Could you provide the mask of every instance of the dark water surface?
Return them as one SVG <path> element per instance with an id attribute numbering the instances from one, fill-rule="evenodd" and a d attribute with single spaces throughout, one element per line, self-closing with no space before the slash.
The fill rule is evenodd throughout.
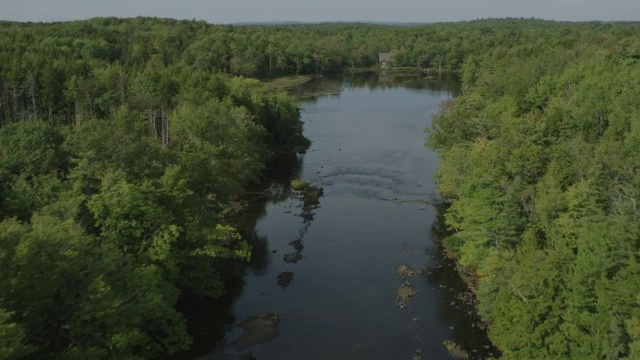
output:
<path id="1" fill-rule="evenodd" d="M 242 332 L 234 325 L 256 314 L 275 313 L 281 317 L 277 327 L 278 336 L 267 342 L 235 351 L 229 358 L 250 353 L 255 359 L 452 359 L 442 342 L 451 339 L 468 351 L 472 358 L 485 358 L 489 352 L 485 332 L 477 328 L 477 318 L 460 299 L 466 291 L 451 262 L 443 258 L 438 239 L 442 235 L 439 214 L 440 203 L 433 177 L 439 162 L 436 154 L 424 147 L 425 129 L 442 101 L 456 96 L 459 90 L 456 80 L 428 80 L 411 77 L 380 78 L 376 76 L 364 75 L 341 80 L 318 79 L 306 88 L 341 88 L 341 93 L 302 100 L 305 135 L 314 142 L 308 152 L 272 168 L 269 196 L 256 195 L 248 214 L 239 223 L 248 229 L 256 250 L 252 264 L 241 270 L 242 275 L 222 303 L 187 306 L 199 313 L 187 313 L 196 341 L 193 356 L 211 352 L 226 330 L 226 343 L 232 342 Z M 317 210 L 303 212 L 301 199 L 288 189 L 289 179 L 301 177 L 325 189 Z M 416 292 L 402 309 L 398 302 L 397 291 L 407 281 Z M 416 268 L 416 273 L 403 279 L 395 271 L 400 263 Z M 222 331 L 219 323 L 227 324 Z"/>

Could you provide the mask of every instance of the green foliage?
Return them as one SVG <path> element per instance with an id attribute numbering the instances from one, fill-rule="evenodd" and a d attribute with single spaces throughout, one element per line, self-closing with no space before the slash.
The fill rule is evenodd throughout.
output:
<path id="1" fill-rule="evenodd" d="M 52 202 L 56 199 L 61 186 L 60 180 L 64 175 L 68 166 L 67 155 L 62 148 L 63 136 L 60 130 L 41 122 L 23 122 L 0 128 L 0 218 L 15 216 L 26 221 L 34 210 Z"/>
<path id="2" fill-rule="evenodd" d="M 25 333 L 23 327 L 12 321 L 12 315 L 14 314 L 8 312 L 3 309 L 0 309 L 0 359 L 17 359 L 25 356 L 36 350 L 29 346 L 24 346 Z"/>
<path id="3" fill-rule="evenodd" d="M 0 23 L 0 269 L 0 357 L 17 358 L 28 354 L 41 358 L 153 358 L 189 347 L 184 321 L 174 308 L 180 290 L 187 288 L 202 296 L 219 296 L 225 291 L 220 269 L 224 262 L 250 259 L 251 248 L 223 218 L 231 203 L 249 183 L 258 180 L 266 160 L 277 152 L 303 151 L 310 143 L 303 135 L 298 103 L 289 96 L 266 88 L 259 80 L 236 77 L 296 74 L 325 74 L 378 66 L 378 52 L 392 52 L 395 65 L 428 72 L 461 72 L 464 96 L 444 103 L 429 132 L 428 145 L 441 152 L 440 189 L 453 203 L 445 219 L 457 232 L 446 243 L 478 280 L 479 311 L 492 324 L 490 334 L 507 358 L 631 359 L 640 357 L 640 308 L 638 256 L 640 222 L 636 204 L 640 194 L 640 91 L 637 28 L 627 24 L 577 24 L 521 19 L 508 19 L 403 27 L 350 24 L 234 27 L 168 19 L 97 18 L 86 21 L 46 24 Z M 316 206 L 321 188 L 305 194 L 305 206 Z"/>
<path id="4" fill-rule="evenodd" d="M 309 182 L 302 179 L 293 179 L 295 180 L 291 180 L 291 184 L 290 185 L 293 190 L 299 191 L 303 191 L 310 186 L 310 183 Z"/>
<path id="5" fill-rule="evenodd" d="M 186 349 L 189 343 L 184 322 L 174 308 L 178 293 L 177 289 L 166 281 L 154 265 L 140 265 L 133 257 L 127 256 L 108 244 L 103 244 L 87 234 L 72 220 L 65 220 L 49 215 L 35 215 L 29 224 L 22 224 L 10 219 L 0 223 L 0 233 L 3 249 L 9 256 L 2 287 L 3 293 L 2 305 L 14 309 L 32 344 L 37 344 L 40 354 L 65 352 L 73 357 L 91 354 L 103 357 L 107 355 L 107 350 L 115 355 L 135 355 L 143 359 L 163 353 Z M 157 334 L 167 334 L 160 339 Z"/>
<path id="6" fill-rule="evenodd" d="M 490 337 L 506 359 L 634 359 L 638 357 L 638 311 L 640 243 L 640 217 L 636 204 L 640 191 L 638 160 L 640 156 L 636 133 L 639 126 L 637 81 L 640 77 L 640 67 L 629 59 L 628 48 L 614 44 L 636 43 L 640 37 L 636 29 L 626 28 L 624 38 L 610 27 L 576 31 L 577 27 L 528 43 L 512 42 L 488 52 L 472 54 L 464 66 L 464 95 L 443 105 L 429 132 L 428 145 L 440 152 L 442 161 L 438 174 L 440 191 L 453 201 L 445 216 L 447 224 L 457 232 L 445 240 L 445 246 L 477 280 L 476 294 L 479 300 L 479 313 L 490 325 Z"/>
<path id="7" fill-rule="evenodd" d="M 226 291 L 220 269 L 227 262 L 250 260 L 252 247 L 224 219 L 232 200 L 240 195 L 248 183 L 258 181 L 266 161 L 276 152 L 300 150 L 309 144 L 303 136 L 297 101 L 285 94 L 268 91 L 259 81 L 217 73 L 215 69 L 194 70 L 183 57 L 192 56 L 186 50 L 204 27 L 214 33 L 220 28 L 199 23 L 144 19 L 96 19 L 64 24 L 4 24 L 0 25 L 0 206 L 0 358 L 17 358 L 27 355 L 37 358 L 99 359 L 104 358 L 149 359 L 189 349 L 190 341 L 183 317 L 175 308 L 181 290 L 203 296 L 218 297 Z M 229 65 L 238 73 L 255 73 L 258 68 L 252 61 L 260 54 L 245 51 L 230 58 Z"/>

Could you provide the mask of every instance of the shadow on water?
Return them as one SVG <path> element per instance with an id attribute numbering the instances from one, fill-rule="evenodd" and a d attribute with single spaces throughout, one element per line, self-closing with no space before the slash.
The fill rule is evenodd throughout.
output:
<path id="1" fill-rule="evenodd" d="M 308 101 L 315 102 L 320 97 L 324 96 L 339 97 L 343 87 L 343 82 L 341 78 L 325 77 L 318 77 L 311 80 L 305 84 L 289 90 L 289 93 L 295 97 Z"/>
<path id="2" fill-rule="evenodd" d="M 295 153 L 288 153 L 279 155 L 267 164 L 261 182 L 249 187 L 241 200 L 247 205 L 241 213 L 229 219 L 230 223 L 237 228 L 252 247 L 252 255 L 249 263 L 228 262 L 222 263 L 219 270 L 225 281 L 226 293 L 218 299 L 203 298 L 195 296 L 186 290 L 182 293 L 178 303 L 178 308 L 187 321 L 187 329 L 194 342 L 189 351 L 173 355 L 165 358 L 173 360 L 190 360 L 224 346 L 225 335 L 232 331 L 234 325 L 239 321 L 235 317 L 232 310 L 234 303 L 242 294 L 245 285 L 244 276 L 248 271 L 257 276 L 265 275 L 270 259 L 269 241 L 267 236 L 261 236 L 255 230 L 256 223 L 266 215 L 266 204 L 271 203 L 278 203 L 289 199 L 291 193 L 290 180 L 298 176 L 303 160 Z M 278 283 L 289 285 L 293 281 L 294 273 L 278 278 Z"/>
<path id="3" fill-rule="evenodd" d="M 431 286 L 447 289 L 440 303 L 439 315 L 444 322 L 451 324 L 451 340 L 469 354 L 469 359 L 484 359 L 499 356 L 500 352 L 488 339 L 486 331 L 486 324 L 482 322 L 476 311 L 476 299 L 469 286 L 460 275 L 457 262 L 453 259 L 449 258 L 442 242 L 447 237 L 453 233 L 446 227 L 444 215 L 449 206 L 446 202 L 440 202 L 435 205 L 437 212 L 436 220 L 432 227 L 432 233 L 437 240 L 435 248 L 427 256 L 434 260 L 434 266 L 425 271 L 424 275 Z"/>
<path id="4" fill-rule="evenodd" d="M 232 225 L 251 239 L 251 234 L 254 230 L 256 223 L 266 215 L 266 204 L 282 202 L 289 198 L 291 191 L 290 183 L 291 179 L 298 177 L 303 164 L 303 158 L 294 153 L 286 153 L 279 155 L 265 166 L 264 174 L 260 183 L 249 187 L 241 200 L 247 205 L 240 214 L 229 219 Z"/>

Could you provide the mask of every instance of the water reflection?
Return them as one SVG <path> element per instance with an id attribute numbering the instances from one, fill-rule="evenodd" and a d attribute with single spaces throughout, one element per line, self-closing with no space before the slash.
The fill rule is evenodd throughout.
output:
<path id="1" fill-rule="evenodd" d="M 430 285 L 430 286 L 445 289 L 444 294 L 439 304 L 439 313 L 442 321 L 450 324 L 451 340 L 469 353 L 470 359 L 487 359 L 500 353 L 488 340 L 485 335 L 485 325 L 475 311 L 476 300 L 474 295 L 463 280 L 458 274 L 456 262 L 448 258 L 441 240 L 452 234 L 445 225 L 444 215 L 449 204 L 442 201 L 436 204 L 438 210 L 436 220 L 432 227 L 432 231 L 436 238 L 440 239 L 431 253 L 427 255 L 435 260 L 434 265 L 423 273 Z"/>
<path id="2" fill-rule="evenodd" d="M 252 247 L 252 256 L 251 261 L 248 265 L 252 272 L 257 276 L 266 275 L 271 259 L 269 255 L 270 250 L 268 237 L 263 235 L 258 234 L 254 229 L 250 231 L 245 233 L 244 238 L 249 242 Z"/>
<path id="3" fill-rule="evenodd" d="M 320 98 L 333 99 L 338 98 L 344 89 L 350 89 L 365 88 L 369 90 L 383 90 L 403 88 L 404 89 L 432 92 L 431 95 L 440 94 L 444 91 L 448 92 L 448 97 L 455 97 L 459 96 L 461 92 L 460 83 L 456 76 L 449 74 L 436 77 L 432 76 L 409 74 L 401 75 L 372 73 L 365 73 L 349 74 L 339 77 L 317 77 L 302 86 L 290 90 L 291 94 L 301 99 L 306 103 L 317 103 Z"/>
<path id="4" fill-rule="evenodd" d="M 290 93 L 297 98 L 305 99 L 305 101 L 315 102 L 318 98 L 323 96 L 328 97 L 339 97 L 341 92 L 343 89 L 343 81 L 341 78 L 323 77 L 317 77 L 302 86 L 290 90 Z"/>
<path id="5" fill-rule="evenodd" d="M 366 88 L 370 90 L 381 90 L 402 88 L 422 91 L 429 90 L 434 90 L 439 92 L 446 91 L 450 92 L 450 96 L 453 97 L 460 95 L 460 81 L 453 75 L 446 75 L 438 77 L 428 76 L 381 74 L 355 74 L 345 77 L 345 86 L 353 88 Z"/>
<path id="6" fill-rule="evenodd" d="M 291 193 L 290 183 L 291 179 L 299 177 L 303 164 L 303 157 L 293 153 L 280 154 L 267 164 L 264 171 L 263 177 L 261 182 L 249 187 L 245 193 L 242 201 L 247 204 L 242 213 L 229 219 L 233 226 L 245 233 L 250 242 L 254 241 L 254 234 L 255 224 L 266 215 L 266 204 L 271 203 L 279 203 L 288 199 Z"/>
<path id="7" fill-rule="evenodd" d="M 211 352 L 215 349 L 225 349 L 225 337 L 238 321 L 233 311 L 233 305 L 242 294 L 246 284 L 244 276 L 249 272 L 254 276 L 272 275 L 268 272 L 272 253 L 267 236 L 259 234 L 255 229 L 256 223 L 266 215 L 267 203 L 281 203 L 291 197 L 290 180 L 299 176 L 303 159 L 295 154 L 281 154 L 267 164 L 262 181 L 254 186 L 249 187 L 241 201 L 247 204 L 242 213 L 228 219 L 242 234 L 252 247 L 252 257 L 249 263 L 226 262 L 221 265 L 221 277 L 225 279 L 226 293 L 218 299 L 199 298 L 188 292 L 182 294 L 177 307 L 184 315 L 187 320 L 187 329 L 194 342 L 189 351 L 165 357 L 174 360 L 190 360 L 197 356 L 208 354 L 205 358 L 214 359 L 224 357 L 224 351 Z M 290 286 L 294 277 L 292 273 L 278 278 L 278 285 Z"/>

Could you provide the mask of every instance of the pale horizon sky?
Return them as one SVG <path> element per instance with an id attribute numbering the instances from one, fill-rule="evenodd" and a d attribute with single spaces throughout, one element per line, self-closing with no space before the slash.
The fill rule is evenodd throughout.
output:
<path id="1" fill-rule="evenodd" d="M 179 1 L 161 0 L 101 0 L 0 0 L 0 20 L 41 22 L 78 20 L 105 16 L 128 17 L 145 16 L 203 20 L 214 23 L 294 21 L 307 22 L 340 21 L 434 22 L 461 21 L 488 18 L 521 17 L 568 21 L 640 21 L 640 0 L 459 0 L 313 0 L 183 0 Z"/>

